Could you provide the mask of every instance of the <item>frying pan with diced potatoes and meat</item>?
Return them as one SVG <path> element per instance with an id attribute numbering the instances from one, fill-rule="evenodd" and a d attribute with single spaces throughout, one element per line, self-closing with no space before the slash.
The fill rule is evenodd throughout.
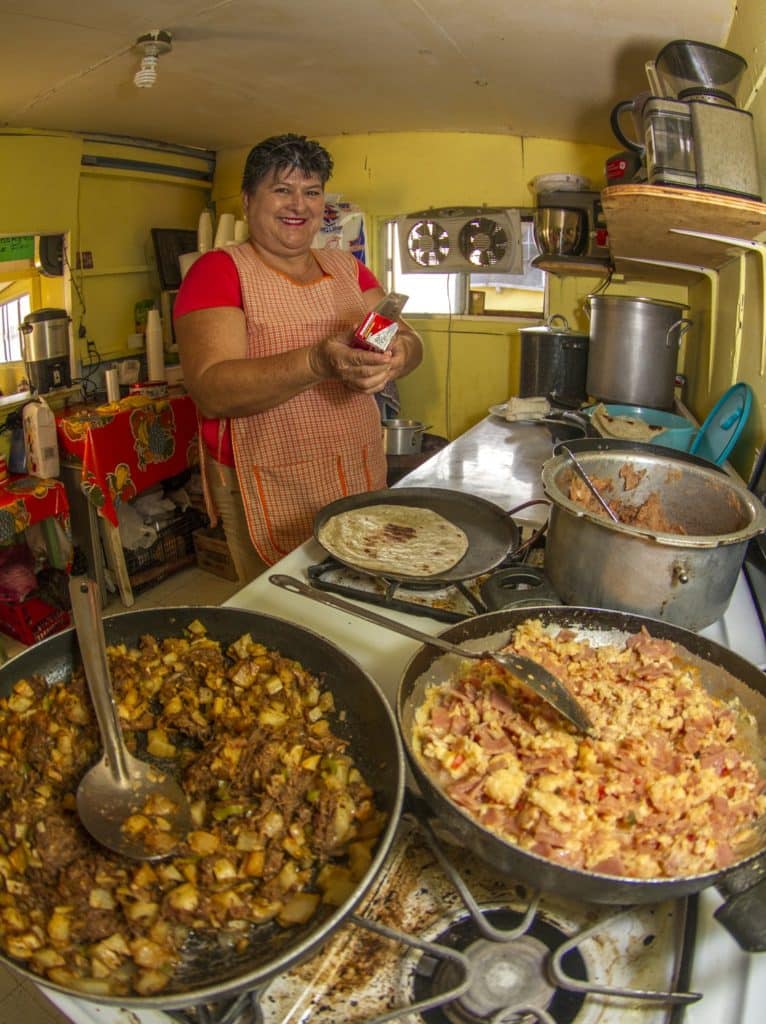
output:
<path id="1" fill-rule="evenodd" d="M 394 715 L 377 685 L 355 661 L 327 640 L 301 627 L 272 616 L 234 608 L 178 607 L 115 614 L 104 619 L 106 643 L 134 646 L 147 634 L 160 639 L 182 636 L 186 627 L 196 619 L 206 627 L 208 635 L 226 646 L 245 634 L 298 663 L 322 680 L 323 688 L 332 692 L 336 710 L 331 726 L 335 734 L 347 740 L 349 754 L 374 789 L 376 806 L 387 813 L 387 821 L 373 852 L 371 864 L 347 899 L 339 906 L 322 905 L 309 921 L 286 929 L 269 922 L 241 935 L 238 942 L 225 943 L 217 933 L 212 941 L 202 938 L 188 942 L 169 985 L 158 994 L 107 996 L 45 981 L 45 985 L 71 995 L 128 1008 L 178 1009 L 199 1004 L 215 1004 L 239 992 L 254 989 L 314 953 L 327 937 L 348 917 L 373 882 L 393 840 L 403 798 L 404 760 Z M 0 697 L 7 697 L 18 679 L 40 676 L 50 685 L 66 684 L 79 660 L 75 632 L 71 628 L 35 645 L 0 667 Z M 44 981 L 20 960 L 5 955 L 0 958 L 7 966 L 35 981 Z"/>

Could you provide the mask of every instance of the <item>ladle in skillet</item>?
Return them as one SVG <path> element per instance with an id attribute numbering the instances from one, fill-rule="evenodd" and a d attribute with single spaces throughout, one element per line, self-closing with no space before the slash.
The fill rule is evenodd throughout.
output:
<path id="1" fill-rule="evenodd" d="M 84 775 L 77 789 L 77 808 L 82 823 L 91 835 L 106 848 L 131 859 L 154 860 L 172 855 L 192 827 L 188 801 L 181 787 L 171 778 L 157 768 L 132 756 L 126 749 L 111 686 L 98 590 L 94 581 L 79 577 L 70 579 L 69 591 L 76 634 L 87 682 L 98 723 L 104 752 L 101 760 Z M 146 818 L 146 828 L 132 828 L 141 824 Z"/>
<path id="2" fill-rule="evenodd" d="M 320 593 L 301 581 L 284 574 L 269 575 L 269 581 L 280 588 L 310 598 L 321 604 L 334 607 L 427 645 L 470 659 L 492 659 L 511 672 L 531 689 L 583 732 L 589 732 L 592 728 L 592 723 L 584 709 L 555 676 L 538 663 L 527 657 L 509 652 L 471 651 L 441 638 L 428 634 L 327 593 Z"/>

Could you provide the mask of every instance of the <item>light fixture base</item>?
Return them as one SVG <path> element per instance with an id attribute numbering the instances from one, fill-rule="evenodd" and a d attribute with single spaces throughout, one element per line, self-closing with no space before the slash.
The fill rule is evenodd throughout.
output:
<path id="1" fill-rule="evenodd" d="M 135 44 L 135 48 L 142 50 L 144 54 L 152 56 L 160 56 L 168 52 L 172 49 L 172 34 L 166 30 L 154 29 L 138 37 Z"/>

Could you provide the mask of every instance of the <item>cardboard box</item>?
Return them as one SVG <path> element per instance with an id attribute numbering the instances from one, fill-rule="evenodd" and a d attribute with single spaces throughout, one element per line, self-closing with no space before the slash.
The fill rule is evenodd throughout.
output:
<path id="1" fill-rule="evenodd" d="M 203 528 L 195 531 L 193 535 L 194 546 L 198 565 L 202 569 L 227 580 L 236 581 L 238 577 L 226 539 L 220 531 L 208 528 Z"/>

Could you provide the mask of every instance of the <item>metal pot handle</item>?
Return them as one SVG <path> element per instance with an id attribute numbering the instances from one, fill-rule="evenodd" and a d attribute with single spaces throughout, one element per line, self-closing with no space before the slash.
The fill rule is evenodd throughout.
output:
<path id="1" fill-rule="evenodd" d="M 560 321 L 563 323 L 565 332 L 570 330 L 568 322 L 565 316 L 561 314 L 553 314 L 549 316 L 546 322 L 547 326 L 552 327 L 555 321 Z"/>
<path id="2" fill-rule="evenodd" d="M 741 885 L 747 885 L 763 871 L 762 855 L 740 879 L 736 870 L 734 885 L 730 884 L 730 876 L 716 886 L 726 899 L 714 912 L 715 917 L 735 939 L 742 949 L 748 952 L 766 952 L 766 877 L 761 876 L 759 880 L 745 888 L 740 888 Z"/>
<path id="3" fill-rule="evenodd" d="M 678 327 L 679 329 L 677 341 L 679 345 L 682 337 L 693 323 L 693 320 L 686 318 L 681 318 L 669 326 L 666 333 L 666 346 L 670 347 L 672 343 L 670 335 L 673 330 Z"/>

